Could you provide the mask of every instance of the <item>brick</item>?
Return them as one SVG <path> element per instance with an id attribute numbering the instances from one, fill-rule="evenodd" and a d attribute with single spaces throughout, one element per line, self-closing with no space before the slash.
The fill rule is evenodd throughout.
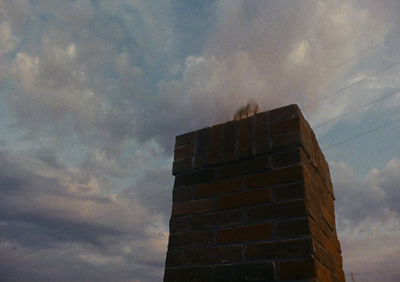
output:
<path id="1" fill-rule="evenodd" d="M 245 118 L 247 119 L 242 119 L 238 121 L 239 133 L 239 158 L 248 157 L 252 156 L 252 129 L 251 118 Z"/>
<path id="2" fill-rule="evenodd" d="M 192 187 L 184 186 L 183 186 L 173 189 L 173 202 L 178 202 L 191 200 L 192 198 L 193 191 Z"/>
<path id="3" fill-rule="evenodd" d="M 260 203 L 265 203 L 271 201 L 271 190 L 268 188 L 264 189 L 260 189 L 247 191 L 226 195 L 221 196 L 217 198 L 216 207 L 217 205 L 217 210 L 221 210 L 250 205 Z"/>
<path id="4" fill-rule="evenodd" d="M 319 262 L 317 261 L 315 261 L 316 273 L 317 278 L 321 281 L 332 282 L 332 273 L 325 267 Z M 342 281 L 344 281 L 343 279 Z"/>
<path id="5" fill-rule="evenodd" d="M 301 180 L 299 182 L 287 184 L 272 188 L 273 196 L 274 200 L 277 201 L 281 201 L 285 200 L 294 199 L 304 198 L 305 194 L 304 188 L 304 184 Z"/>
<path id="6" fill-rule="evenodd" d="M 205 169 L 203 170 L 198 170 L 191 172 L 186 173 L 182 175 L 179 175 L 175 176 L 175 178 L 174 187 L 178 187 L 184 185 L 200 184 L 210 182 L 214 180 L 215 178 L 215 173 L 214 169 Z"/>
<path id="7" fill-rule="evenodd" d="M 205 246 L 210 245 L 213 243 L 214 233 L 213 231 L 197 231 L 195 232 L 190 232 L 170 234 L 169 238 L 168 251 L 181 248 L 184 247 L 201 246 Z"/>
<path id="8" fill-rule="evenodd" d="M 184 159 L 178 160 L 173 162 L 173 165 L 172 174 L 176 176 L 176 175 L 185 171 L 191 170 L 193 168 L 192 163 L 192 159 L 190 158 L 186 158 L 188 159 Z"/>
<path id="9" fill-rule="evenodd" d="M 261 156 L 245 160 L 238 161 L 236 162 L 232 162 L 226 165 L 219 167 L 216 171 L 216 175 L 218 179 L 223 179 L 236 176 L 240 176 L 251 173 L 259 171 L 269 170 L 270 166 L 269 155 Z"/>
<path id="10" fill-rule="evenodd" d="M 172 250 L 167 252 L 166 263 L 166 267 L 178 266 L 183 264 L 184 260 L 183 259 L 183 251 L 181 250 L 175 250 L 177 251 Z"/>
<path id="11" fill-rule="evenodd" d="M 281 221 L 277 223 L 276 228 L 276 234 L 279 240 L 279 238 L 281 238 L 297 236 L 302 235 L 309 235 L 310 233 L 310 229 L 308 225 L 308 221 L 307 217 L 302 219 L 297 219 Z"/>
<path id="12" fill-rule="evenodd" d="M 211 277 L 212 272 L 212 268 L 208 266 L 189 266 L 191 267 L 170 268 L 166 268 L 165 274 L 164 277 L 164 282 L 176 282 L 189 281 L 198 282 L 209 281 Z"/>
<path id="13" fill-rule="evenodd" d="M 252 208 L 247 209 L 247 222 L 260 222 L 278 218 L 283 219 L 293 217 L 301 217 L 306 216 L 305 204 L 304 200 L 296 200 L 294 201 L 286 202 L 270 204 L 259 206 Z"/>
<path id="14" fill-rule="evenodd" d="M 205 184 L 196 186 L 195 185 L 193 194 L 194 198 L 197 198 L 213 196 L 225 193 L 237 191 L 241 190 L 243 186 L 243 180 L 239 178 L 235 178 L 237 179 L 232 179 L 221 181 Z"/>
<path id="15" fill-rule="evenodd" d="M 272 135 L 279 135 L 286 134 L 293 131 L 299 131 L 300 129 L 300 120 L 297 118 L 293 118 L 289 119 L 286 119 L 272 124 L 270 130 Z"/>
<path id="16" fill-rule="evenodd" d="M 243 248 L 242 246 L 221 246 L 223 247 L 200 248 L 192 249 L 188 249 L 185 253 L 185 262 L 193 264 L 216 263 L 228 263 L 237 262 L 242 260 L 242 256 Z"/>
<path id="17" fill-rule="evenodd" d="M 271 137 L 271 150 L 281 150 L 286 147 L 292 147 L 301 145 L 301 136 L 300 132 L 296 131 L 283 135 L 275 135 Z"/>
<path id="18" fill-rule="evenodd" d="M 237 159 L 237 140 L 238 142 L 237 133 L 237 123 L 236 121 L 232 121 L 224 124 L 223 132 L 224 130 L 223 139 L 223 162 L 229 162 Z"/>
<path id="19" fill-rule="evenodd" d="M 231 225 L 236 224 L 242 221 L 243 215 L 243 211 L 242 209 L 238 209 L 236 210 L 232 210 L 220 212 L 216 214 L 215 219 L 217 226 L 218 227 L 227 226 Z"/>
<path id="20" fill-rule="evenodd" d="M 260 240 L 267 240 L 271 238 L 272 234 L 272 230 L 273 228 L 272 223 L 264 223 L 262 224 L 243 226 L 232 228 L 222 229 L 218 231 L 216 239 L 218 245 L 219 244 L 238 243 L 242 242 Z"/>
<path id="21" fill-rule="evenodd" d="M 305 238 L 301 239 L 281 241 L 276 241 L 259 243 L 253 244 L 246 246 L 245 253 L 245 257 L 250 260 L 261 259 L 271 260 L 276 259 L 286 259 L 290 258 L 301 257 L 309 255 L 312 250 L 311 247 L 310 239 Z"/>
<path id="22" fill-rule="evenodd" d="M 215 214 L 213 213 L 204 213 L 202 214 L 194 215 L 190 217 L 190 228 L 194 230 L 196 230 L 208 228 L 212 228 L 216 226 L 215 218 Z"/>
<path id="23" fill-rule="evenodd" d="M 208 164 L 208 151 L 209 133 L 210 129 L 208 128 L 204 128 L 198 131 L 197 130 L 196 140 L 196 144 L 195 159 L 194 164 L 196 168 L 199 167 L 203 166 Z"/>
<path id="24" fill-rule="evenodd" d="M 270 140 L 269 136 L 268 129 L 267 117 L 266 112 L 254 115 L 254 129 L 255 147 L 255 151 L 256 155 L 260 154 L 264 154 L 269 152 L 269 145 Z"/>
<path id="25" fill-rule="evenodd" d="M 302 180 L 302 175 L 301 166 L 295 166 L 293 167 L 283 168 L 275 170 L 260 173 L 253 175 L 246 178 L 245 185 L 250 188 L 253 188 L 265 186 L 270 186 L 278 184 L 281 184 L 298 180 Z"/>
<path id="26" fill-rule="evenodd" d="M 272 281 L 276 279 L 275 272 L 275 267 L 273 262 L 255 262 L 253 263 L 243 263 L 237 264 L 219 265 L 215 266 L 214 275 L 212 281 L 224 282 L 228 282 L 253 281 Z"/>
<path id="27" fill-rule="evenodd" d="M 335 262 L 334 260 L 329 254 L 318 242 L 314 241 L 314 245 L 313 247 L 315 254 L 316 259 L 322 263 L 326 268 L 332 272 L 335 272 Z"/>
<path id="28" fill-rule="evenodd" d="M 181 202 L 177 202 L 173 203 L 172 212 L 172 217 L 183 215 L 200 213 L 205 212 L 209 212 L 213 210 L 214 206 L 214 200 L 210 199 L 202 199 L 200 200 L 196 200 Z"/>
<path id="29" fill-rule="evenodd" d="M 297 165 L 300 163 L 300 152 L 301 148 L 299 147 L 293 147 L 295 148 L 290 148 L 284 151 L 271 155 L 271 168 L 275 169 L 285 167 Z"/>
<path id="30" fill-rule="evenodd" d="M 211 164 L 217 164 L 221 162 L 222 158 L 222 154 L 223 134 L 223 125 L 222 124 L 218 125 L 217 125 L 210 128 L 209 138 L 208 157 L 208 163 Z"/>
<path id="31" fill-rule="evenodd" d="M 176 137 L 175 146 L 175 148 L 177 148 L 185 145 L 194 144 L 195 136 L 196 132 L 188 132 L 190 133 L 183 134 Z"/>
<path id="32" fill-rule="evenodd" d="M 268 112 L 269 118 L 272 124 L 273 123 L 274 123 L 288 119 L 299 118 L 303 118 L 300 109 L 297 105 L 293 104 L 287 106 L 275 109 L 272 110 Z"/>
<path id="33" fill-rule="evenodd" d="M 311 278 L 316 277 L 314 263 L 311 257 L 307 259 L 287 261 L 280 261 L 278 266 L 279 270 L 279 279 L 282 280 L 288 280 L 307 279 Z"/>
<path id="34" fill-rule="evenodd" d="M 173 233 L 185 231 L 189 229 L 189 217 L 178 217 L 176 218 L 171 218 L 169 223 L 170 231 L 171 235 Z"/>
<path id="35" fill-rule="evenodd" d="M 327 249 L 329 250 L 330 254 L 334 257 L 336 261 L 340 262 L 342 261 L 340 244 L 339 240 L 337 238 L 336 234 L 331 234 L 334 236 L 329 236 L 323 232 L 316 222 L 312 219 L 310 219 L 309 224 L 312 236 L 323 246 Z"/>
<path id="36" fill-rule="evenodd" d="M 176 149 L 175 148 L 174 155 L 174 160 L 177 160 L 189 158 L 191 159 L 194 153 L 194 145 L 192 144 L 193 145 L 188 145 L 180 147 Z"/>

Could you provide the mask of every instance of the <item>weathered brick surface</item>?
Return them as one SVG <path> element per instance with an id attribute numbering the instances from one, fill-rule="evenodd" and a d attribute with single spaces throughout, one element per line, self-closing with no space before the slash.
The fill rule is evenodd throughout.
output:
<path id="1" fill-rule="evenodd" d="M 164 281 L 336 281 L 345 281 L 340 244 L 337 237 L 334 209 L 334 196 L 328 165 L 313 132 L 296 104 L 265 112 L 237 121 L 231 121 L 178 136 L 175 145 L 173 171 L 175 177 L 168 249 Z"/>

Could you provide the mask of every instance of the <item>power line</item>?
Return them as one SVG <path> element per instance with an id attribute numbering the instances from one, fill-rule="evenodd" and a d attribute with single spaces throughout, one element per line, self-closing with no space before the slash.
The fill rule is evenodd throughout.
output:
<path id="1" fill-rule="evenodd" d="M 350 141 L 360 137 L 368 134 L 379 129 L 386 127 L 400 121 L 400 118 L 399 118 L 383 124 L 375 127 L 349 138 L 343 140 L 333 144 L 326 147 L 322 148 L 323 151 L 329 150 L 331 148 L 336 146 Z"/>

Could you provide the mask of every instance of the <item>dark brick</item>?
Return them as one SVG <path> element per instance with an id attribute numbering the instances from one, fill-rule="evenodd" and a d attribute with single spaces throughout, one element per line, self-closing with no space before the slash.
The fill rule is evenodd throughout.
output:
<path id="1" fill-rule="evenodd" d="M 271 281 L 275 280 L 275 268 L 273 262 L 256 262 L 254 263 L 228 264 L 229 265 L 216 265 L 214 272 L 213 281 L 224 282 L 231 282 L 254 281 Z"/>
<path id="2" fill-rule="evenodd" d="M 192 159 L 190 158 L 186 158 L 188 159 L 184 159 L 178 160 L 173 162 L 173 166 L 172 173 L 174 175 L 176 175 L 185 171 L 187 171 L 193 168 L 192 165 Z"/>
<path id="3" fill-rule="evenodd" d="M 273 193 L 273 197 L 275 201 L 280 201 L 284 200 L 300 198 L 304 198 L 305 193 L 304 188 L 304 184 L 301 180 L 299 182 L 287 184 L 281 186 L 275 187 L 272 188 Z"/>
<path id="4" fill-rule="evenodd" d="M 248 157 L 252 156 L 252 127 L 251 120 L 250 118 L 246 118 L 238 121 L 239 131 L 239 158 Z"/>
<path id="5" fill-rule="evenodd" d="M 179 248 L 183 247 L 196 246 L 205 246 L 210 245 L 213 243 L 214 233 L 213 231 L 195 231 L 197 232 L 192 232 L 180 233 L 170 234 L 169 239 L 168 251 Z"/>
<path id="6" fill-rule="evenodd" d="M 222 154 L 223 134 L 223 125 L 221 124 L 217 125 L 210 128 L 209 140 L 208 157 L 208 163 L 211 164 L 217 164 L 221 162 Z"/>
<path id="7" fill-rule="evenodd" d="M 288 119 L 277 122 L 272 124 L 271 127 L 271 134 L 274 135 L 280 135 L 289 133 L 293 131 L 299 131 L 300 129 L 300 120 L 297 118 L 291 118 L 293 119 Z"/>
<path id="8" fill-rule="evenodd" d="M 289 258 L 300 257 L 308 255 L 312 252 L 310 239 L 304 238 L 306 239 L 301 239 L 281 241 L 276 241 L 268 242 L 253 244 L 246 246 L 245 255 L 246 259 L 266 259 L 270 260 L 277 259 L 285 259 Z"/>
<path id="9" fill-rule="evenodd" d="M 224 211 L 216 214 L 215 218 L 217 226 L 219 227 L 223 226 L 232 225 L 238 223 L 242 221 L 243 214 L 243 210 L 241 209 L 236 209 L 238 210 L 234 210 Z"/>
<path id="10" fill-rule="evenodd" d="M 247 221 L 252 222 L 260 222 L 279 218 L 283 219 L 293 217 L 299 217 L 306 216 L 306 211 L 305 204 L 304 200 L 294 200 L 296 201 L 285 202 L 265 205 L 252 208 L 249 208 L 247 212 Z"/>
<path id="11" fill-rule="evenodd" d="M 192 189 L 193 191 L 192 187 L 182 186 L 174 189 L 173 190 L 173 202 L 178 202 L 190 200 L 192 199 L 192 193 L 193 195 Z"/>
<path id="12" fill-rule="evenodd" d="M 269 144 L 270 140 L 269 137 L 267 119 L 266 112 L 258 114 L 257 113 L 254 117 L 254 125 L 255 123 L 254 129 L 255 147 L 255 152 L 257 155 L 260 154 L 264 154 L 268 152 L 269 152 Z"/>
<path id="13" fill-rule="evenodd" d="M 188 216 L 184 217 L 170 218 L 170 231 L 171 235 L 173 233 L 185 231 L 189 229 L 189 221 L 190 217 L 186 217 Z"/>
<path id="14" fill-rule="evenodd" d="M 243 180 L 239 178 L 235 178 L 237 179 L 232 179 L 221 181 L 206 184 L 200 185 L 195 187 L 194 190 L 193 194 L 195 198 L 207 197 L 225 193 L 237 191 L 241 190 L 243 187 Z"/>
<path id="15" fill-rule="evenodd" d="M 211 228 L 216 226 L 215 219 L 215 214 L 213 213 L 202 213 L 204 214 L 200 214 L 191 216 L 190 221 L 190 228 L 194 230 L 204 229 L 207 228 Z"/>
<path id="16" fill-rule="evenodd" d="M 177 148 L 185 145 L 194 144 L 195 136 L 196 132 L 188 132 L 190 133 L 183 134 L 176 137 L 175 148 Z"/>
<path id="17" fill-rule="evenodd" d="M 209 212 L 213 210 L 214 206 L 214 200 L 210 199 L 202 199 L 200 200 L 196 200 L 181 202 L 177 202 L 173 203 L 172 212 L 172 217 L 183 215 L 200 213 L 205 212 Z"/>
<path id="18" fill-rule="evenodd" d="M 305 235 L 309 235 L 310 233 L 310 229 L 308 223 L 308 219 L 306 218 L 302 218 L 304 219 L 285 220 L 285 221 L 278 222 L 276 227 L 277 229 L 276 234 L 278 238 L 292 237 L 294 236 Z"/>
<path id="19" fill-rule="evenodd" d="M 175 179 L 174 187 L 178 187 L 184 185 L 200 184 L 210 182 L 214 180 L 215 178 L 215 171 L 212 169 L 206 169 L 202 170 L 197 170 L 192 172 L 184 173 L 186 174 L 176 176 Z"/>
<path id="20" fill-rule="evenodd" d="M 237 159 L 237 140 L 238 142 L 237 133 L 237 123 L 236 121 L 232 121 L 224 124 L 223 146 L 223 162 L 229 162 Z"/>
<path id="21" fill-rule="evenodd" d="M 229 163 L 229 164 L 222 166 L 217 169 L 216 174 L 218 179 L 224 179 L 229 177 L 240 176 L 251 173 L 259 171 L 269 170 L 270 168 L 269 155 L 265 155 L 263 156 L 257 157 L 245 160 L 238 161 Z"/>
<path id="22" fill-rule="evenodd" d="M 301 166 L 295 166 L 293 167 L 283 168 L 271 171 L 264 172 L 253 175 L 246 178 L 245 185 L 250 188 L 254 188 L 259 187 L 276 185 L 277 184 L 281 184 L 298 180 L 302 180 L 302 173 Z"/>
<path id="23" fill-rule="evenodd" d="M 191 159 L 194 153 L 194 145 L 192 144 L 193 145 L 188 145 L 180 147 L 176 149 L 175 148 L 174 155 L 174 160 L 177 160 L 189 158 Z"/>
<path id="24" fill-rule="evenodd" d="M 282 280 L 286 280 L 307 279 L 315 277 L 316 277 L 315 269 L 313 259 L 309 258 L 307 259 L 287 261 L 280 261 L 279 264 L 279 279 Z"/>
<path id="25" fill-rule="evenodd" d="M 207 266 L 192 266 L 188 267 L 172 268 L 167 268 L 165 272 L 164 278 L 164 282 L 178 282 L 189 281 L 198 282 L 209 281 L 211 277 L 212 269 L 211 267 Z"/>
<path id="26" fill-rule="evenodd" d="M 301 145 L 301 135 L 299 131 L 294 131 L 284 135 L 276 135 L 272 136 L 271 140 L 272 144 L 271 146 L 271 150 L 276 150 L 280 149 L 280 150 L 286 147 L 290 147 L 297 146 Z"/>
<path id="27" fill-rule="evenodd" d="M 199 263 L 229 263 L 234 262 L 241 261 L 242 257 L 243 247 L 241 246 L 223 246 L 221 247 L 204 248 L 188 249 L 185 253 L 185 260 L 187 263 L 191 263 L 195 264 Z"/>
<path id="28" fill-rule="evenodd" d="M 181 250 L 174 251 L 172 250 L 167 252 L 166 265 L 166 267 L 178 266 L 183 264 L 183 251 Z"/>
<path id="29" fill-rule="evenodd" d="M 269 188 L 261 189 L 247 191 L 231 194 L 218 197 L 217 202 L 217 209 L 220 210 L 228 209 L 238 207 L 250 205 L 260 203 L 265 203 L 270 201 L 271 197 L 271 191 Z"/>
<path id="30" fill-rule="evenodd" d="M 217 234 L 217 244 L 237 243 L 249 241 L 262 240 L 267 240 L 271 238 L 272 234 L 272 230 L 273 228 L 272 223 L 265 223 L 261 224 L 237 227 L 233 228 L 230 228 L 219 230 Z"/>
<path id="31" fill-rule="evenodd" d="M 196 140 L 196 144 L 195 161 L 194 163 L 196 168 L 199 167 L 203 166 L 208 164 L 208 151 L 209 133 L 210 129 L 209 128 L 205 128 L 200 130 L 197 132 Z"/>

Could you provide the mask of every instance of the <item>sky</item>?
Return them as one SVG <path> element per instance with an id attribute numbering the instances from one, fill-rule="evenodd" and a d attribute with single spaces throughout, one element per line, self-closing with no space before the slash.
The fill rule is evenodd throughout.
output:
<path id="1" fill-rule="evenodd" d="M 349 282 L 353 273 L 356 281 L 400 281 L 400 73 L 400 2 L 395 0 L 330 1 L 142 0 L 78 0 L 74 1 L 52 0 L 0 0 L 0 281 L 162 281 L 168 238 L 168 223 L 171 213 L 173 177 L 171 173 L 175 136 L 231 120 L 236 110 L 250 99 L 257 101 L 263 111 L 290 104 L 298 104 L 309 122 L 329 163 L 334 186 L 338 235 L 342 246 L 345 274 Z"/>

